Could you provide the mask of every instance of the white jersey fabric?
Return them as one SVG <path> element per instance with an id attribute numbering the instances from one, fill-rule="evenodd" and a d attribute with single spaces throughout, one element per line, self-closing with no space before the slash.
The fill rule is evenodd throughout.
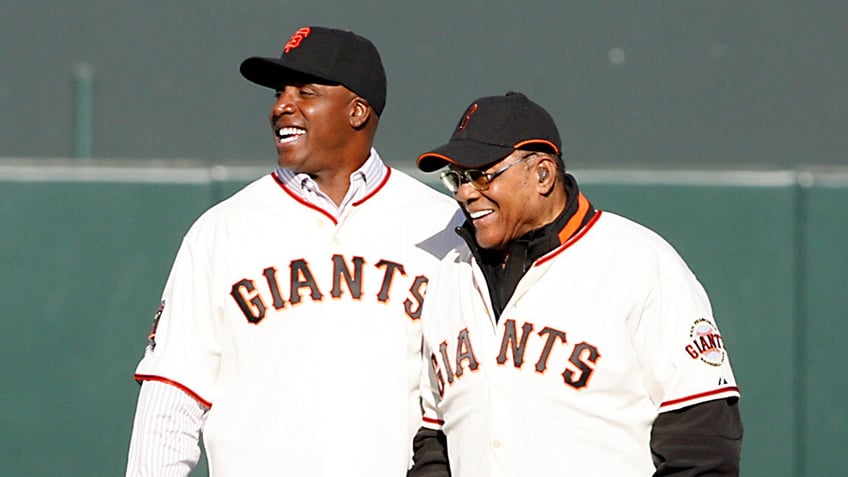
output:
<path id="1" fill-rule="evenodd" d="M 588 224 L 564 244 L 535 261 L 520 281 L 497 322 L 492 313 L 486 281 L 466 244 L 447 256 L 430 288 L 423 320 L 425 358 L 431 362 L 424 374 L 425 427 L 443 430 L 446 434 L 453 477 L 534 477 L 549 475 L 650 476 L 654 471 L 649 445 L 652 424 L 658 414 L 715 399 L 740 395 L 705 291 L 679 255 L 657 233 L 612 213 L 598 211 Z"/>
<path id="2" fill-rule="evenodd" d="M 404 475 L 411 460 L 411 438 L 420 425 L 420 315 L 427 284 L 441 257 L 460 241 L 453 231 L 459 217 L 454 201 L 397 170 L 387 169 L 384 182 L 366 196 L 344 208 L 338 216 L 306 201 L 274 174 L 259 179 L 203 214 L 186 233 L 166 284 L 154 340 L 136 369 L 136 379 L 171 383 L 210 408 L 202 432 L 211 474 L 215 476 L 393 476 Z"/>

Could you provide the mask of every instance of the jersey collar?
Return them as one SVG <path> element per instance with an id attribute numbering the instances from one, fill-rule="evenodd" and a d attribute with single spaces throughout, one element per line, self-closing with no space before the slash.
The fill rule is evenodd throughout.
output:
<path id="1" fill-rule="evenodd" d="M 588 200 L 579 190 L 576 179 L 571 174 L 566 174 L 564 186 L 567 194 L 567 201 L 564 210 L 553 222 L 532 231 L 513 241 L 509 247 L 509 252 L 505 261 L 501 253 L 481 248 L 475 239 L 473 227 L 468 220 L 455 230 L 466 241 L 486 279 L 495 312 L 498 317 L 514 291 L 518 282 L 535 261 L 566 243 L 581 232 L 592 220 L 597 212 Z"/>

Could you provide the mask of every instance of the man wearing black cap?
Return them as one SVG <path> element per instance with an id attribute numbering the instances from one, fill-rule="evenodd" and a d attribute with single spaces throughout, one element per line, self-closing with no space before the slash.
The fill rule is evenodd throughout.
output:
<path id="1" fill-rule="evenodd" d="M 348 31 L 304 26 L 289 39 L 280 58 L 251 57 L 241 64 L 241 73 L 249 80 L 277 92 L 269 117 L 277 154 L 277 168 L 203 214 L 186 234 L 167 281 L 146 351 L 134 374 L 141 385 L 128 460 L 127 475 L 187 475 L 199 458 L 198 440 L 201 430 L 212 476 L 403 476 L 411 462 L 411 439 L 420 425 L 420 316 L 427 284 L 441 257 L 459 242 L 451 230 L 463 217 L 450 198 L 385 165 L 372 144 L 386 100 L 386 79 L 380 56 L 371 41 Z"/>
<path id="2" fill-rule="evenodd" d="M 551 475 L 644 476 L 737 476 L 743 430 L 738 405 L 739 391 L 705 291 L 674 249 L 655 233 L 623 217 L 595 209 L 579 189 L 575 178 L 564 170 L 559 132 L 549 113 L 521 93 L 479 98 L 466 109 L 447 144 L 419 156 L 418 167 L 428 173 L 446 167 L 440 178 L 466 214 L 466 221 L 457 231 L 465 243 L 447 255 L 429 289 L 423 322 L 425 371 L 422 377 L 424 424 L 414 440 L 415 464 L 408 476 L 536 476 Z"/>

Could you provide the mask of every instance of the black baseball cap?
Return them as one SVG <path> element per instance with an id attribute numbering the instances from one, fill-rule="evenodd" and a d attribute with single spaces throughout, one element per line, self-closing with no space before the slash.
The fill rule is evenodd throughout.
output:
<path id="1" fill-rule="evenodd" d="M 297 30 L 287 42 L 279 58 L 259 57 L 249 57 L 240 64 L 240 73 L 250 81 L 269 88 L 277 88 L 282 80 L 295 75 L 304 75 L 333 84 L 342 85 L 368 101 L 377 114 L 381 114 L 385 106 L 387 81 L 383 65 L 378 51 L 371 41 L 350 31 L 308 25 Z"/>
<path id="2" fill-rule="evenodd" d="M 449 164 L 453 164 L 464 168 L 477 168 L 497 162 L 518 149 L 541 150 L 559 155 L 561 151 L 561 141 L 555 122 L 545 109 L 518 92 L 509 92 L 502 96 L 483 97 L 476 100 L 468 107 L 458 123 L 448 143 L 419 156 L 417 162 L 418 168 L 425 172 L 432 172 Z"/>

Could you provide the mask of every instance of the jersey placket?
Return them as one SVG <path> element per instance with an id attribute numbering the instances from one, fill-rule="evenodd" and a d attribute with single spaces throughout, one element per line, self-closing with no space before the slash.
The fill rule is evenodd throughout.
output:
<path id="1" fill-rule="evenodd" d="M 521 434 L 514 428 L 517 418 L 508 411 L 516 407 L 520 400 L 520 394 L 524 391 L 520 382 L 514 381 L 521 375 L 511 368 L 515 365 L 511 361 L 502 365 L 497 362 L 499 347 L 505 332 L 505 322 L 513 314 L 523 314 L 517 310 L 519 303 L 532 287 L 545 273 L 550 266 L 550 262 L 531 267 L 519 282 L 512 296 L 506 305 L 496 324 L 488 300 L 488 289 L 485 285 L 477 288 L 485 292 L 486 306 L 494 327 L 485 344 L 485 374 L 489 382 L 489 421 L 491 426 L 488 443 L 491 466 L 490 471 L 492 475 L 510 476 L 519 474 L 519 470 L 510 467 L 510 463 L 521 461 L 515 454 L 516 450 L 513 439 L 518 439 Z"/>
<path id="2" fill-rule="evenodd" d="M 487 286 L 485 277 L 481 269 L 476 262 L 472 259 L 471 264 L 472 281 L 477 294 L 475 296 L 479 297 L 479 303 L 489 321 L 489 325 L 487 329 L 492 331 L 494 333 L 497 329 L 497 320 L 491 302 L 491 297 Z M 476 314 L 472 316 L 477 316 Z"/>

